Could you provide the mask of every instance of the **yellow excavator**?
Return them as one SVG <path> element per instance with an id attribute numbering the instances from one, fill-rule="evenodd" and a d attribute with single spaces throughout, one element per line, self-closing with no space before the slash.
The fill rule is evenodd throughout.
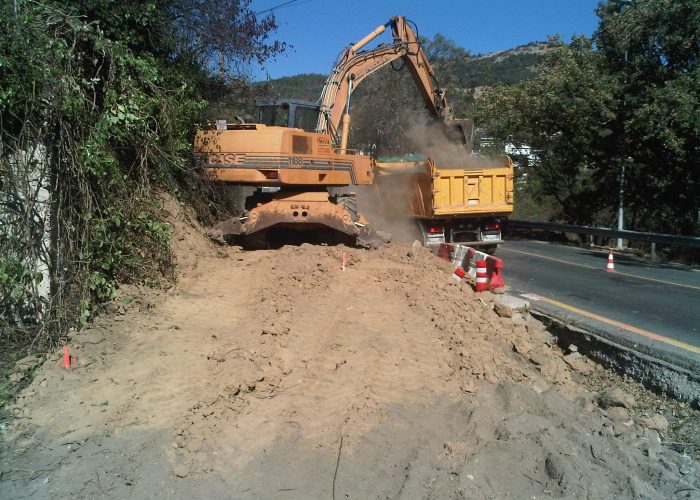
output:
<path id="1" fill-rule="evenodd" d="M 429 113 L 444 126 L 445 132 L 455 142 L 464 146 L 464 153 L 468 155 L 467 132 L 470 122 L 466 120 L 455 120 L 419 42 L 414 25 L 400 15 L 378 27 L 358 42 L 344 49 L 327 80 L 318 103 L 287 99 L 264 103 L 257 107 L 256 123 L 217 121 L 215 126 L 196 134 L 194 148 L 195 158 L 209 180 L 229 186 L 248 187 L 248 191 L 235 216 L 219 223 L 213 228 L 212 236 L 223 240 L 232 237 L 262 238 L 272 228 L 303 230 L 330 228 L 337 234 L 360 243 L 376 244 L 378 239 L 368 222 L 358 211 L 354 194 L 332 194 L 333 188 L 372 184 L 374 180 L 375 159 L 347 147 L 351 121 L 350 104 L 353 91 L 364 78 L 395 60 L 402 59 L 417 87 Z M 392 31 L 393 41 L 368 50 L 361 49 L 388 29 Z"/>

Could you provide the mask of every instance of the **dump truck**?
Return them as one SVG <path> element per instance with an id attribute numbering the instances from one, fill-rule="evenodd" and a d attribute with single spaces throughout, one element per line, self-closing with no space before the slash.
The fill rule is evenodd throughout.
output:
<path id="1" fill-rule="evenodd" d="M 471 154 L 466 162 L 455 158 L 455 166 L 445 160 L 439 165 L 429 158 L 420 156 L 389 158 L 377 158 L 375 185 L 377 198 L 383 209 L 389 216 L 404 217 L 409 213 L 415 222 L 417 231 L 425 247 L 435 247 L 442 243 L 459 243 L 479 247 L 487 253 L 493 254 L 502 241 L 501 226 L 513 212 L 513 164 L 508 155 L 496 160 Z M 459 163 L 467 163 L 459 168 Z"/>
<path id="2" fill-rule="evenodd" d="M 428 111 L 440 124 L 447 136 L 452 136 L 457 143 L 465 144 L 464 120 L 455 120 L 419 41 L 413 24 L 401 16 L 396 16 L 341 52 L 325 84 L 319 101 L 315 103 L 288 99 L 264 103 L 258 107 L 257 123 L 219 121 L 211 127 L 196 134 L 194 148 L 196 160 L 207 178 L 219 185 L 248 188 L 250 192 L 233 217 L 219 223 L 213 228 L 212 235 L 217 238 L 262 236 L 273 228 L 304 230 L 326 228 L 358 242 L 374 244 L 377 239 L 371 227 L 357 209 L 355 193 L 331 194 L 332 189 L 373 184 L 374 180 L 374 159 L 348 147 L 351 118 L 350 113 L 352 92 L 362 80 L 380 68 L 401 59 L 415 82 Z M 361 49 L 389 28 L 394 41 L 368 50 Z"/>

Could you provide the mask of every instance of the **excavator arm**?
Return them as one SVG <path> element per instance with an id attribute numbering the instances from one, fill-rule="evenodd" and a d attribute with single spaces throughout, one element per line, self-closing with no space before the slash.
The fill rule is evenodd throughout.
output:
<path id="1" fill-rule="evenodd" d="M 398 59 L 402 59 L 410 74 L 425 104 L 427 110 L 434 118 L 448 122 L 453 121 L 453 113 L 446 101 L 444 92 L 437 84 L 433 70 L 421 46 L 416 32 L 404 17 L 398 16 L 392 18 L 385 24 L 380 26 L 357 43 L 343 50 L 338 61 L 326 82 L 320 100 L 321 110 L 316 131 L 323 133 L 330 133 L 343 151 L 347 148 L 347 143 L 350 121 L 349 105 L 352 92 L 363 79 L 382 67 Z M 384 32 L 387 28 L 391 28 L 394 42 L 390 45 L 381 45 L 374 49 L 363 51 L 359 50 Z M 337 136 L 342 124 L 342 137 Z"/>

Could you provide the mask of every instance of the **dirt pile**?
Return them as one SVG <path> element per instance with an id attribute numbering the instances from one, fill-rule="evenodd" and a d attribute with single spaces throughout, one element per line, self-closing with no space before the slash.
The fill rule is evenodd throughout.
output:
<path id="1" fill-rule="evenodd" d="M 198 228 L 180 223 L 174 237 L 180 259 L 178 284 L 170 291 L 135 300 L 119 297 L 115 311 L 73 337 L 74 370 L 62 370 L 57 356 L 45 363 L 12 410 L 16 418 L 4 425 L 0 486 L 7 497 L 147 497 L 324 498 L 445 497 L 490 498 L 497 496 L 679 497 L 697 494 L 700 483 L 693 461 L 661 445 L 663 421 L 637 422 L 618 411 L 613 393 L 604 397 L 585 391 L 577 380 L 599 368 L 550 347 L 551 340 L 540 324 L 527 316 L 500 317 L 491 309 L 491 295 L 478 295 L 449 281 L 449 266 L 423 250 L 395 244 L 378 251 L 305 245 L 272 251 L 245 252 L 213 245 L 201 238 Z M 347 271 L 340 270 L 341 252 L 347 252 Z M 596 401 L 604 399 L 610 408 L 603 410 Z"/>

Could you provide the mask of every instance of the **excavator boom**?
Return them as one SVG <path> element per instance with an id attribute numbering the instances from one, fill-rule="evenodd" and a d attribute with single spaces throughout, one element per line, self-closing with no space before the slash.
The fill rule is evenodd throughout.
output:
<path id="1" fill-rule="evenodd" d="M 320 101 L 320 112 L 316 132 L 331 134 L 342 151 L 346 148 L 349 129 L 350 100 L 352 92 L 363 79 L 379 69 L 397 60 L 401 59 L 408 70 L 430 115 L 451 127 L 467 125 L 466 120 L 454 120 L 453 111 L 446 101 L 444 90 L 439 87 L 433 70 L 421 45 L 412 23 L 401 16 L 391 17 L 387 23 L 378 27 L 364 38 L 343 50 L 323 89 Z M 387 28 L 391 29 L 393 40 L 391 45 L 382 45 L 370 50 L 360 50 L 366 45 L 384 32 Z M 465 132 L 465 139 L 461 142 L 467 143 Z"/>

